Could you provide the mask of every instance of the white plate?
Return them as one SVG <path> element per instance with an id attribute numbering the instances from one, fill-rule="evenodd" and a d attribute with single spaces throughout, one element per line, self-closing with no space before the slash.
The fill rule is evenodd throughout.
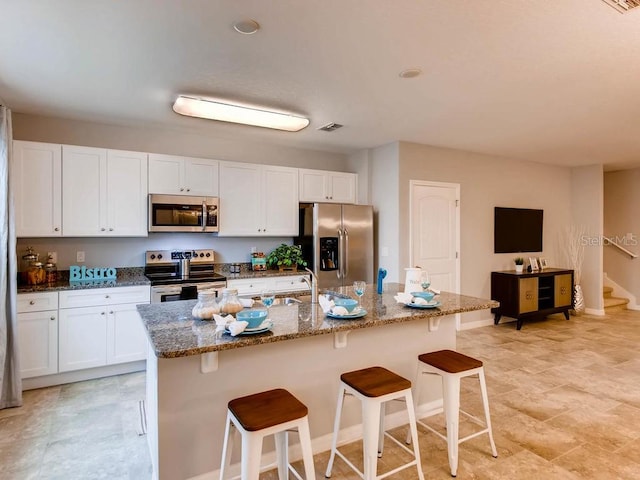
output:
<path id="1" fill-rule="evenodd" d="M 427 304 L 417 304 L 409 302 L 404 305 L 411 307 L 412 308 L 425 309 L 436 308 L 442 305 L 441 304 L 440 302 L 436 302 Z"/>
<path id="2" fill-rule="evenodd" d="M 345 315 L 337 315 L 330 312 L 325 313 L 327 316 L 336 319 L 351 319 L 360 318 L 366 315 L 367 313 L 368 312 L 364 309 L 360 309 L 359 311 Z"/>
<path id="3" fill-rule="evenodd" d="M 242 332 L 237 335 L 250 335 L 262 333 L 269 331 L 273 326 L 273 322 L 269 320 L 266 322 L 268 322 L 266 327 L 247 328 Z M 230 332 L 227 326 L 225 326 L 225 331 L 230 334 Z"/>

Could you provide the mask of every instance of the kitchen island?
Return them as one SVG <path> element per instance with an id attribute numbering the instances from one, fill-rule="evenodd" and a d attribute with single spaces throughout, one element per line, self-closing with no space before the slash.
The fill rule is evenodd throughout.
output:
<path id="1" fill-rule="evenodd" d="M 340 320 L 326 317 L 318 305 L 294 302 L 271 307 L 269 316 L 274 325 L 270 332 L 234 337 L 216 330 L 215 323 L 193 319 L 190 313 L 195 301 L 138 306 L 150 340 L 149 356 L 147 362 L 147 402 L 148 436 L 155 479 L 214 479 L 219 469 L 227 402 L 233 398 L 277 387 L 286 388 L 308 406 L 314 454 L 329 449 L 340 373 L 379 364 L 409 378 L 413 378 L 419 353 L 446 348 L 454 349 L 456 340 L 455 314 L 497 307 L 497 302 L 443 292 L 438 298 L 441 304 L 439 308 L 415 309 L 396 303 L 393 297 L 403 286 L 398 284 L 387 284 L 382 295 L 377 294 L 371 285 L 361 302 L 368 315 L 358 319 Z M 360 412 L 358 402 L 345 402 L 341 438 L 354 440 L 360 436 Z M 441 391 L 435 382 L 416 403 L 420 403 L 420 411 L 425 413 L 441 406 Z M 406 413 L 389 407 L 386 424 L 390 426 L 406 423 Z M 274 462 L 273 445 L 266 443 L 263 461 Z M 293 460 L 299 455 L 295 444 L 291 452 Z M 351 293 L 349 288 L 338 293 Z M 233 463 L 238 463 L 236 450 Z"/>

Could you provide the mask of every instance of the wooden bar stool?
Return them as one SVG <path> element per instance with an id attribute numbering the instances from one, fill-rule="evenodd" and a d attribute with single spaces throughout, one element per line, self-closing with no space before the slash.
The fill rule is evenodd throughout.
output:
<path id="1" fill-rule="evenodd" d="M 234 435 L 230 428 L 234 427 L 240 432 L 242 440 L 241 480 L 255 480 L 259 478 L 263 438 L 274 434 L 278 467 L 278 475 L 281 480 L 287 479 L 289 469 L 299 480 L 303 479 L 290 464 L 288 458 L 288 430 L 297 428 L 303 457 L 306 480 L 315 480 L 313 459 L 308 421 L 308 408 L 285 389 L 275 389 L 231 400 L 228 404 L 227 421 L 221 461 L 220 480 L 224 480 L 226 471 L 230 464 Z"/>
<path id="2" fill-rule="evenodd" d="M 419 355 L 419 359 L 416 379 L 414 383 L 414 394 L 417 402 L 419 401 L 420 387 L 420 377 L 425 374 L 438 375 L 442 378 L 443 390 L 443 406 L 446 424 L 446 437 L 420 420 L 416 422 L 446 441 L 448 445 L 448 456 L 451 474 L 454 478 L 457 474 L 458 460 L 458 445 L 481 434 L 488 433 L 493 457 L 498 456 L 492 433 L 488 400 L 483 364 L 481 361 L 451 350 L 442 350 Z M 484 421 L 460 409 L 460 379 L 465 377 L 478 375 L 485 417 Z M 459 437 L 459 416 L 460 412 L 484 428 L 461 439 Z M 406 443 L 410 443 L 411 439 L 408 434 Z"/>
<path id="3" fill-rule="evenodd" d="M 419 479 L 424 480 L 420 459 L 417 436 L 417 430 L 410 381 L 382 367 L 372 367 L 342 374 L 338 397 L 331 452 L 325 476 L 330 478 L 336 453 L 356 472 L 365 480 L 378 480 L 415 465 L 417 469 Z M 358 470 L 337 448 L 343 402 L 346 395 L 351 395 L 359 399 L 362 405 L 364 473 Z M 384 431 L 385 402 L 392 400 L 405 400 L 409 419 L 409 435 L 414 441 L 413 451 Z M 402 448 L 414 456 L 413 460 L 382 475 L 377 475 L 377 458 L 382 455 L 383 445 L 385 435 Z"/>

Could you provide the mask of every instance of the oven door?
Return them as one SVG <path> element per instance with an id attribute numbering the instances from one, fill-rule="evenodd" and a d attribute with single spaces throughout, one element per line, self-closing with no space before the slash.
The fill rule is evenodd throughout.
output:
<path id="1" fill-rule="evenodd" d="M 220 297 L 222 289 L 224 289 L 226 283 L 222 282 L 223 283 L 205 283 L 183 284 L 152 286 L 151 289 L 151 303 L 160 303 L 176 301 L 197 299 L 198 290 L 208 290 L 212 289 L 216 291 L 216 297 Z"/>
<path id="2" fill-rule="evenodd" d="M 149 232 L 218 232 L 218 199 L 214 197 L 207 197 L 172 195 L 164 195 L 150 194 L 149 199 Z"/>

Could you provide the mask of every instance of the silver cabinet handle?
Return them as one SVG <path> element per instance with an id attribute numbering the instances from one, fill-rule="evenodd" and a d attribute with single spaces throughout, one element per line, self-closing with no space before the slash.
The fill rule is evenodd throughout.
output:
<path id="1" fill-rule="evenodd" d="M 106 231 L 106 228 L 102 227 L 104 228 L 101 228 L 101 231 Z"/>
<path id="2" fill-rule="evenodd" d="M 32 300 L 28 303 L 31 305 L 35 305 L 35 301 Z"/>
<path id="3" fill-rule="evenodd" d="M 109 231 L 113 231 L 114 229 L 113 228 L 109 228 Z"/>
<path id="4" fill-rule="evenodd" d="M 55 316 L 51 316 L 50 319 L 51 321 L 55 321 L 56 317 Z"/>
<path id="5" fill-rule="evenodd" d="M 56 231 L 56 232 L 60 230 L 57 226 L 56 228 L 55 226 L 54 231 Z"/>
<path id="6" fill-rule="evenodd" d="M 109 314 L 113 315 L 111 314 L 115 313 L 113 311 L 109 311 Z"/>
<path id="7" fill-rule="evenodd" d="M 187 188 L 186 191 L 189 192 L 190 192 L 190 188 Z"/>
<path id="8" fill-rule="evenodd" d="M 184 191 L 184 188 L 181 187 L 180 190 L 181 192 Z"/>
<path id="9" fill-rule="evenodd" d="M 105 298 L 108 299 L 111 297 L 109 295 L 105 295 Z"/>
<path id="10" fill-rule="evenodd" d="M 101 315 L 106 315 L 106 312 L 102 311 L 104 312 L 101 312 Z"/>

